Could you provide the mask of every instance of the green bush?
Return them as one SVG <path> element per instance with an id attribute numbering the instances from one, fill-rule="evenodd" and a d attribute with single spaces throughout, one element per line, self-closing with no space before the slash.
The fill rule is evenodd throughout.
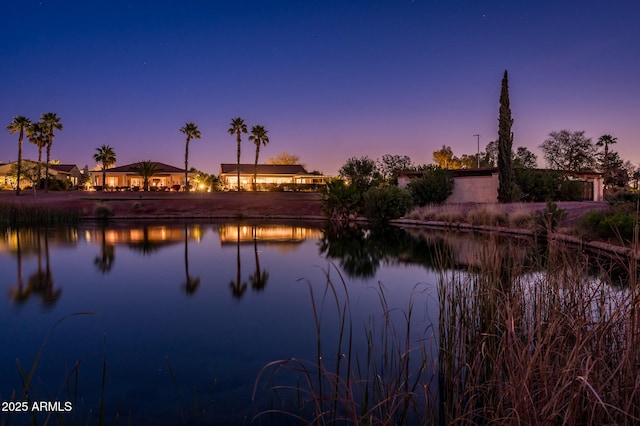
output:
<path id="1" fill-rule="evenodd" d="M 343 222 L 348 220 L 349 216 L 357 214 L 360 210 L 362 205 L 362 196 L 358 188 L 352 185 L 348 185 L 342 180 L 333 180 L 326 185 L 323 192 L 323 196 L 322 205 L 324 213 L 333 221 Z"/>
<path id="2" fill-rule="evenodd" d="M 515 169 L 514 174 L 514 180 L 519 190 L 520 200 L 527 202 L 564 201 L 578 201 L 582 200 L 583 187 L 584 183 L 581 181 L 569 180 L 560 171 L 548 170 L 520 169 Z"/>
<path id="3" fill-rule="evenodd" d="M 365 217 L 374 224 L 379 225 L 384 225 L 390 220 L 396 219 L 405 215 L 412 208 L 412 201 L 411 196 L 407 191 L 395 186 L 381 186 L 383 187 L 372 188 L 365 193 L 363 198 L 364 204 L 363 208 Z"/>
<path id="4" fill-rule="evenodd" d="M 436 167 L 432 167 L 424 171 L 422 176 L 409 182 L 408 189 L 415 205 L 422 206 L 429 204 L 442 204 L 453 192 L 455 184 L 451 171 L 441 169 Z"/>

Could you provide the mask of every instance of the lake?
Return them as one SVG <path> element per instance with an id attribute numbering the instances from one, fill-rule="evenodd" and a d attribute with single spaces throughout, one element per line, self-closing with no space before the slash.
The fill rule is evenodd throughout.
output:
<path id="1" fill-rule="evenodd" d="M 539 249 L 529 240 L 504 240 L 478 235 L 395 229 L 380 232 L 357 228 L 327 229 L 296 223 L 135 223 L 74 226 L 4 232 L 0 245 L 0 326 L 0 401 L 60 402 L 56 412 L 8 413 L 9 404 L 0 416 L 10 424 L 21 424 L 32 415 L 42 424 L 51 415 L 52 422 L 158 424 L 248 424 L 260 413 L 255 423 L 280 423 L 278 414 L 268 410 L 294 411 L 308 401 L 299 395 L 289 402 L 287 385 L 304 394 L 304 380 L 317 373 L 319 353 L 329 386 L 336 368 L 358 368 L 373 359 L 384 359 L 385 365 L 376 367 L 390 374 L 397 364 L 411 371 L 411 376 L 428 378 L 421 390 L 435 399 L 412 408 L 415 417 L 430 416 L 443 408 L 442 347 L 451 332 L 442 329 L 447 312 L 443 278 L 449 276 L 476 286 L 479 268 L 489 254 L 501 253 L 530 278 L 546 268 L 534 259 Z M 594 262 L 588 274 L 590 283 L 603 283 L 615 294 L 622 292 L 629 275 L 609 266 L 603 279 L 601 262 Z M 421 354 L 398 363 L 405 353 L 418 341 Z M 269 362 L 293 358 L 299 361 L 265 367 Z M 353 360 L 340 367 L 339 358 Z"/>

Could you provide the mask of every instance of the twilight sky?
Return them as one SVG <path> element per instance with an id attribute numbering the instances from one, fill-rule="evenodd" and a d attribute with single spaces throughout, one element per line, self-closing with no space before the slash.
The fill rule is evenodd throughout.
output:
<path id="1" fill-rule="evenodd" d="M 231 119 L 240 115 L 248 125 L 262 124 L 269 130 L 270 144 L 261 150 L 261 162 L 284 151 L 299 155 L 306 168 L 334 175 L 350 156 L 408 155 L 417 164 L 432 162 L 432 152 L 446 143 L 456 155 L 476 153 L 476 134 L 480 134 L 481 149 L 497 136 L 500 84 L 504 70 L 508 69 L 515 148 L 524 145 L 539 155 L 539 166 L 545 165 L 538 147 L 554 129 L 584 130 L 594 141 L 605 132 L 618 138 L 616 149 L 624 159 L 640 164 L 640 3 L 636 0 L 467 0 L 127 0 L 3 0 L 0 30 L 0 120 L 3 129 L 17 114 L 37 120 L 42 112 L 57 112 L 65 128 L 56 136 L 51 157 L 66 163 L 94 166 L 93 153 L 103 143 L 115 148 L 119 165 L 148 159 L 184 167 L 184 138 L 178 129 L 188 121 L 196 122 L 204 137 L 191 143 L 189 165 L 218 175 L 220 162 L 236 162 L 236 139 L 227 133 Z M 0 163 L 16 160 L 17 135 L 0 132 Z M 244 136 L 241 162 L 253 163 L 256 149 Z M 25 142 L 24 156 L 35 159 L 38 153 L 34 145 Z"/>

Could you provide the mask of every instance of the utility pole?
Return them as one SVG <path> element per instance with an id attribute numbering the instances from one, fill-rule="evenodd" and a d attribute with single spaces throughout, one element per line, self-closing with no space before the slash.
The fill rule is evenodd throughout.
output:
<path id="1" fill-rule="evenodd" d="M 479 155 L 480 151 L 479 152 L 480 140 L 480 136 L 479 134 L 475 134 L 474 137 L 477 137 L 477 168 L 480 168 L 480 159 Z"/>

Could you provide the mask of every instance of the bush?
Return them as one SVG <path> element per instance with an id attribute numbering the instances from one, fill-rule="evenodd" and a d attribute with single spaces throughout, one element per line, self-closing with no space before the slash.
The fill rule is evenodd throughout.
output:
<path id="1" fill-rule="evenodd" d="M 371 222 L 377 225 L 384 225 L 390 220 L 399 218 L 405 215 L 411 209 L 412 205 L 411 195 L 405 190 L 401 189 L 396 186 L 384 186 L 376 188 L 372 188 L 365 193 L 363 198 L 364 202 L 364 216 Z"/>
<path id="2" fill-rule="evenodd" d="M 333 221 L 344 222 L 349 220 L 349 216 L 357 214 L 361 208 L 362 202 L 362 196 L 358 188 L 352 185 L 346 185 L 344 181 L 340 180 L 334 180 L 327 184 L 324 190 L 322 204 L 324 213 Z"/>
<path id="3" fill-rule="evenodd" d="M 424 172 L 423 176 L 412 180 L 408 185 L 409 191 L 413 199 L 414 204 L 421 206 L 429 204 L 442 204 L 453 192 L 455 184 L 451 171 L 433 167 Z"/>
<path id="4" fill-rule="evenodd" d="M 559 201 L 578 201 L 582 200 L 584 182 L 581 181 L 569 180 L 560 171 L 549 170 L 515 169 L 514 176 L 514 180 L 519 190 L 521 201 L 532 202 Z"/>

